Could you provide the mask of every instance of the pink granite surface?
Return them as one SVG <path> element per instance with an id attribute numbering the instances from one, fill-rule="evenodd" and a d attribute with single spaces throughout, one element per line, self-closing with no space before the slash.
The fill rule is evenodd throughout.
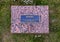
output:
<path id="1" fill-rule="evenodd" d="M 49 11 L 48 13 L 49 9 L 48 11 L 48 6 L 11 6 L 11 33 L 49 33 Z M 41 21 L 40 19 L 39 23 L 29 23 L 31 22 L 27 23 L 21 23 L 20 18 L 21 15 L 37 15 L 41 16 Z M 34 25 L 31 27 L 30 24 Z"/>

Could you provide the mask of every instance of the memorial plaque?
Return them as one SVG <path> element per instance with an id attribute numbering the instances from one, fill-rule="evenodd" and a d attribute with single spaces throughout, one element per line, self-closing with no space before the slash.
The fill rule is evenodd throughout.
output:
<path id="1" fill-rule="evenodd" d="M 48 7 L 49 6 L 11 6 L 11 33 L 49 33 L 49 15 L 48 10 L 49 12 Z"/>

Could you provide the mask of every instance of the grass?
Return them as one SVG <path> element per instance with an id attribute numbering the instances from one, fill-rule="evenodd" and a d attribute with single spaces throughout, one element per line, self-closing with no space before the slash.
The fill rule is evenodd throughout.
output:
<path id="1" fill-rule="evenodd" d="M 38 34 L 11 34 L 10 31 L 10 24 L 11 20 L 10 22 L 11 16 L 10 9 L 10 5 L 26 5 L 26 4 L 20 1 L 19 0 L 15 2 L 12 0 L 1 0 L 0 3 L 0 42 L 60 42 L 60 7 L 59 3 L 60 5 L 60 0 L 39 0 L 41 1 L 37 0 L 34 0 L 33 4 L 28 4 L 31 5 L 48 5 L 49 7 L 49 15 L 50 21 L 49 19 L 50 23 L 49 27 L 50 29 L 50 33 L 48 34 L 42 34 L 36 35 Z M 43 35 L 40 37 L 36 37 L 34 36 L 39 36 L 40 35 Z M 52 23 L 53 20 L 58 20 L 53 22 Z"/>

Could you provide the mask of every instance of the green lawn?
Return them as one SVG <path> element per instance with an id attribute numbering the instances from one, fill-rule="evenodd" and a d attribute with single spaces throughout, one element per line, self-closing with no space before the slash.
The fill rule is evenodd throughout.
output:
<path id="1" fill-rule="evenodd" d="M 60 42 L 60 0 L 39 0 L 41 1 L 37 0 L 33 0 L 33 3 L 31 4 L 27 4 L 30 5 L 48 5 L 49 7 L 49 19 L 50 23 L 49 27 L 50 29 L 50 33 L 48 34 L 13 34 L 10 32 L 11 18 L 10 6 L 13 5 L 27 5 L 24 3 L 20 1 L 22 0 L 18 1 L 20 0 L 14 2 L 13 0 L 0 0 L 0 42 Z"/>

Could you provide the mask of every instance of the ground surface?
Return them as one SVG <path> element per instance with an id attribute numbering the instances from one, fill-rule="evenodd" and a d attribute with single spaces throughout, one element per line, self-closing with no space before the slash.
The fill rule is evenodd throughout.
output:
<path id="1" fill-rule="evenodd" d="M 49 19 L 50 23 L 49 27 L 50 29 L 50 33 L 48 34 L 38 34 L 40 35 L 36 34 L 14 34 L 10 33 L 10 23 L 11 23 L 10 19 L 11 19 L 10 6 L 10 5 L 14 4 L 12 5 L 25 5 L 25 3 L 24 3 L 19 0 L 15 2 L 12 0 L 0 0 L 0 42 L 60 42 L 60 0 L 44 0 L 38 1 L 40 0 L 33 0 L 35 1 L 31 4 L 28 5 L 49 5 L 49 15 L 50 21 Z"/>

